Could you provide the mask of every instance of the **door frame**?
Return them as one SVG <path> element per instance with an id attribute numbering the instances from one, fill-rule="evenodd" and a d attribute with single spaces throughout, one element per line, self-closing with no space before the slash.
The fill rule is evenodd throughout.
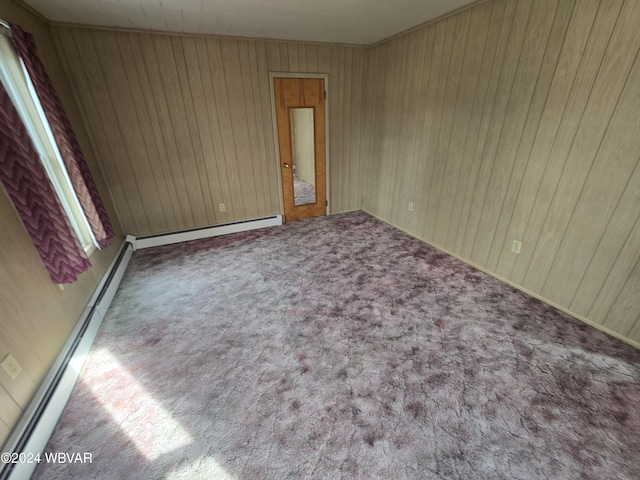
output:
<path id="1" fill-rule="evenodd" d="M 330 214 L 331 201 L 330 198 L 330 166 L 329 143 L 329 114 L 328 110 L 329 88 L 329 74 L 317 73 L 274 72 L 269 72 L 269 78 L 271 102 L 273 131 L 275 151 L 276 166 L 278 189 L 280 212 L 284 219 L 284 205 L 282 185 L 282 179 L 280 153 L 280 148 L 278 135 L 277 116 L 276 110 L 274 78 L 311 78 L 324 79 L 326 97 L 324 101 L 325 117 L 325 159 L 326 181 L 326 196 L 327 202 L 326 211 L 326 215 Z"/>

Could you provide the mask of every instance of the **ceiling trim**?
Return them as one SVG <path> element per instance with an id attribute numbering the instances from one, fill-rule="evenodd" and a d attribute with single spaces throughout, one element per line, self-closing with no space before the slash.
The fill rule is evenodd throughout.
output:
<path id="1" fill-rule="evenodd" d="M 14 3 L 27 11 L 35 16 L 41 21 L 42 21 L 48 25 L 51 25 L 51 23 L 47 18 L 34 8 L 23 0 L 13 0 Z"/>
<path id="2" fill-rule="evenodd" d="M 74 28 L 125 33 L 131 33 L 161 35 L 185 37 L 208 38 L 213 38 L 233 40 L 256 41 L 279 43 L 286 43 L 330 46 L 338 46 L 354 48 L 366 48 L 371 45 L 359 44 L 338 43 L 314 41 L 296 40 L 291 40 L 263 37 L 251 37 L 201 33 L 179 32 L 162 30 L 144 29 L 90 25 L 74 23 L 60 22 L 54 22 L 46 19 L 47 24 L 52 27 L 69 28 Z"/>
<path id="3" fill-rule="evenodd" d="M 23 0 L 12 0 L 17 4 L 26 9 L 48 25 L 52 27 L 73 28 L 118 32 L 161 35 L 203 38 L 214 38 L 234 40 L 256 41 L 315 45 L 338 46 L 357 48 L 372 48 L 401 37 L 432 24 L 433 24 L 472 8 L 490 0 L 478 0 L 451 11 L 440 16 L 417 25 L 370 44 L 355 44 L 297 40 L 289 40 L 276 38 L 235 36 L 216 34 L 206 34 L 146 29 L 141 29 L 121 27 L 111 27 L 52 21 L 43 16 L 43 15 Z"/>
<path id="4" fill-rule="evenodd" d="M 440 16 L 422 23 L 410 28 L 397 33 L 378 41 L 365 46 L 371 48 L 396 39 L 409 34 L 415 31 L 423 28 L 429 25 L 434 24 L 452 16 L 456 15 L 462 12 L 475 7 L 490 0 L 476 0 L 473 2 L 462 6 Z"/>

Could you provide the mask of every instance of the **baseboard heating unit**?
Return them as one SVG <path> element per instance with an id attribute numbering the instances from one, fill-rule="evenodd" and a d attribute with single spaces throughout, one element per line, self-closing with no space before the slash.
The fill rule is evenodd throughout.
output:
<path id="1" fill-rule="evenodd" d="M 24 458 L 33 458 L 43 452 L 78 379 L 80 372 L 92 346 L 101 324 L 114 297 L 134 250 L 247 231 L 274 226 L 282 225 L 282 216 L 276 215 L 257 219 L 155 235 L 137 237 L 128 235 L 117 256 L 112 262 L 59 355 L 3 447 L 1 452 L 12 452 L 22 454 Z M 37 462 L 0 463 L 0 480 L 25 480 L 31 477 Z"/>
<path id="2" fill-rule="evenodd" d="M 269 227 L 282 225 L 282 215 L 272 216 L 218 225 L 152 235 L 144 236 L 137 236 L 127 235 L 127 241 L 132 243 L 134 250 L 189 241 L 241 232 Z"/>
<path id="3" fill-rule="evenodd" d="M 76 383 L 85 360 L 90 350 L 105 315 L 114 297 L 132 254 L 133 246 L 125 241 L 116 257 L 112 262 L 73 330 L 67 342 L 58 356 L 3 447 L 2 451 L 22 454 L 26 458 L 32 458 L 43 451 L 67 402 Z M 3 463 L 0 467 L 0 480 L 24 480 L 30 478 L 37 463 L 17 462 L 19 463 Z"/>

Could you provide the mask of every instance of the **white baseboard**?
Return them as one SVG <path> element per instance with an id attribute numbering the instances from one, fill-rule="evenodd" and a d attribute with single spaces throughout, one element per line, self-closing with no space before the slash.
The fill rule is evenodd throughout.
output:
<path id="1" fill-rule="evenodd" d="M 207 227 L 147 236 L 137 236 L 127 235 L 127 241 L 132 243 L 135 250 L 189 241 L 241 232 L 263 228 L 282 225 L 282 215 L 275 215 L 273 216 Z"/>
<path id="2" fill-rule="evenodd" d="M 132 254 L 133 249 L 131 244 L 125 241 L 116 257 L 111 263 L 66 343 L 3 448 L 3 452 L 23 453 L 32 458 L 43 452 L 52 433 L 72 392 L 105 315 L 114 297 Z M 23 480 L 30 478 L 38 463 L 1 464 L 0 479 Z"/>
<path id="3" fill-rule="evenodd" d="M 227 224 L 150 236 L 136 237 L 128 234 L 120 251 L 107 270 L 65 345 L 5 444 L 2 451 L 7 452 L 23 453 L 32 458 L 42 453 L 68 401 L 103 320 L 114 297 L 132 255 L 135 250 L 275 226 L 282 225 L 282 215 L 274 216 Z M 30 478 L 38 463 L 21 463 L 0 465 L 0 480 L 24 480 Z"/>

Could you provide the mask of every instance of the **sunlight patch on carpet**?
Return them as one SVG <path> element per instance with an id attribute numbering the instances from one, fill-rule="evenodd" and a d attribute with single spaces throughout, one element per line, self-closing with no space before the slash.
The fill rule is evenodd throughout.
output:
<path id="1" fill-rule="evenodd" d="M 166 476 L 166 480 L 206 480 L 210 479 L 223 480 L 236 480 L 237 477 L 230 475 L 218 462 L 214 457 L 210 456 L 200 458 L 195 462 L 184 465 L 180 465 L 176 471 L 170 473 Z"/>
<path id="2" fill-rule="evenodd" d="M 142 455 L 149 460 L 153 461 L 170 452 L 189 445 L 194 441 L 190 434 L 150 395 L 139 381 L 106 349 L 99 349 L 95 354 L 95 364 L 100 366 L 101 374 L 85 378 L 83 382 L 91 391 L 96 400 L 105 408 L 114 421 L 131 440 Z"/>

